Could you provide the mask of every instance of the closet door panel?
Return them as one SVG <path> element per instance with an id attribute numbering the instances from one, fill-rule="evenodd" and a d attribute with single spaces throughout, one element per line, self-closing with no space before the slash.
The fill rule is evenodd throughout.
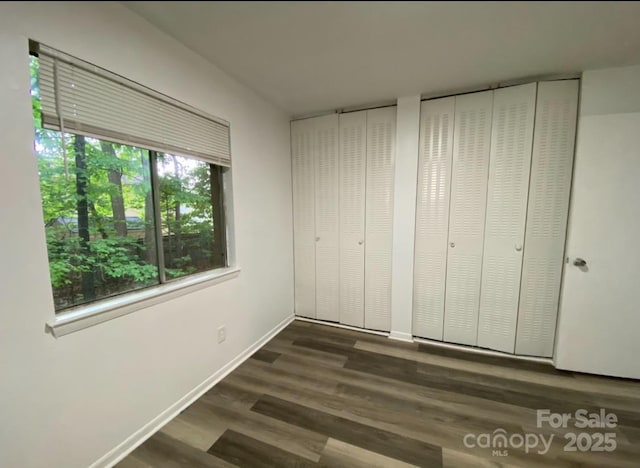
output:
<path id="1" fill-rule="evenodd" d="M 579 86 L 579 80 L 539 82 L 537 101 L 529 194 L 520 298 L 516 340 L 516 354 L 548 357 L 552 356 L 554 343 L 560 289 L 572 172 Z"/>
<path id="2" fill-rule="evenodd" d="M 488 169 L 493 98 L 493 91 L 456 96 L 451 191 L 451 201 L 449 227 L 449 240 L 446 281 L 444 328 L 444 341 L 472 345 L 476 345 L 481 276 Z"/>
<path id="3" fill-rule="evenodd" d="M 443 331 L 445 296 L 445 285 L 447 262 L 450 188 L 453 140 L 455 97 L 424 101 L 421 106 L 416 221 L 414 274 L 413 321 L 413 335 L 438 340 L 443 339 Z"/>
<path id="4" fill-rule="evenodd" d="M 364 255 L 365 223 L 366 143 L 366 111 L 341 114 L 339 118 L 340 128 L 339 132 L 340 144 L 339 175 L 340 207 L 340 275 L 339 298 L 340 323 L 358 327 L 364 327 L 364 287 L 365 259 Z"/>
<path id="5" fill-rule="evenodd" d="M 313 124 L 309 119 L 291 122 L 292 167 L 293 193 L 294 258 L 294 279 L 295 311 L 296 315 L 312 318 L 316 318 L 315 251 L 315 196 L 314 161 L 313 157 L 314 139 Z"/>
<path id="6" fill-rule="evenodd" d="M 489 176 L 481 292 L 478 333 L 478 346 L 514 353 L 520 285 L 531 158 L 533 131 L 536 101 L 536 83 L 495 90 L 494 97 Z"/>
<path id="7" fill-rule="evenodd" d="M 367 141 L 365 245 L 365 328 L 377 330 L 389 331 L 391 323 L 391 285 L 393 210 L 394 169 L 395 158 L 396 106 L 367 111 Z"/>
<path id="8" fill-rule="evenodd" d="M 339 192 L 338 188 L 339 180 L 339 132 L 338 113 L 313 119 L 315 139 L 314 153 L 315 165 L 315 206 L 316 240 L 315 258 L 316 274 L 316 319 L 339 322 Z"/>

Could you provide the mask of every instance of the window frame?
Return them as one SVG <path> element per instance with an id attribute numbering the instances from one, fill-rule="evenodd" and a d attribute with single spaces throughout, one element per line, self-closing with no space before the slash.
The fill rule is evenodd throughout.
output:
<path id="1" fill-rule="evenodd" d="M 211 271 L 229 267 L 228 258 L 228 252 L 225 205 L 226 195 L 224 191 L 223 178 L 225 171 L 230 171 L 230 169 L 205 160 L 190 156 L 174 155 L 205 163 L 209 165 L 211 185 L 212 209 L 212 219 L 214 234 L 214 245 L 222 247 L 219 251 L 215 251 L 214 254 L 222 256 L 223 265 L 206 270 Z M 159 285 L 173 282 L 199 273 L 191 273 L 175 278 L 167 278 L 164 254 L 164 239 L 162 221 L 162 213 L 160 201 L 158 166 L 158 156 L 160 152 L 153 150 L 147 150 L 151 175 L 151 186 L 154 212 L 155 230 L 155 238 L 159 278 Z"/>
<path id="2" fill-rule="evenodd" d="M 156 250 L 160 283 L 158 284 L 122 293 L 57 311 L 53 310 L 53 318 L 46 323 L 46 330 L 57 338 L 142 309 L 194 292 L 237 277 L 241 271 L 235 260 L 235 241 L 233 217 L 232 178 L 232 168 L 221 166 L 189 156 L 178 155 L 207 163 L 216 168 L 219 210 L 218 224 L 222 227 L 217 234 L 224 240 L 224 266 L 171 279 L 165 277 L 164 270 L 162 220 L 159 207 L 160 200 L 158 186 L 157 159 L 152 150 L 147 150 L 150 161 L 151 185 L 154 208 Z M 216 226 L 216 219 L 214 215 L 214 234 Z M 51 296 L 53 304 L 53 292 L 51 288 Z"/>
<path id="3" fill-rule="evenodd" d="M 206 163 L 209 167 L 211 181 L 214 239 L 214 244 L 222 247 L 215 252 L 223 257 L 223 266 L 217 267 L 201 272 L 186 274 L 177 278 L 167 279 L 165 271 L 162 223 L 160 204 L 159 177 L 157 169 L 157 156 L 165 152 L 136 145 L 142 150 L 146 151 L 149 161 L 154 217 L 154 227 L 159 283 L 70 307 L 57 310 L 53 304 L 53 288 L 51 291 L 53 318 L 46 322 L 46 331 L 57 338 L 92 326 L 169 300 L 237 277 L 242 269 L 236 264 L 233 206 L 232 168 L 197 156 L 170 152 L 165 153 Z M 85 135 L 105 141 L 113 141 L 103 135 Z M 224 120 L 229 129 L 229 153 L 231 153 L 231 125 Z M 114 143 L 132 146 L 127 142 L 113 140 Z M 38 156 L 33 144 L 35 158 Z M 71 130 L 64 133 L 75 133 Z M 38 53 L 30 53 L 37 57 Z"/>

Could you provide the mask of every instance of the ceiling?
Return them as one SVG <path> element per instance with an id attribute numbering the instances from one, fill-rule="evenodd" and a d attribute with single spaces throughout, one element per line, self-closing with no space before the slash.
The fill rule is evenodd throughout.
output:
<path id="1" fill-rule="evenodd" d="M 401 96 L 420 94 L 435 95 L 483 87 L 519 78 L 578 72 L 582 70 L 640 63 L 640 2 L 183 2 L 134 2 L 122 2 L 155 25 L 292 115 L 303 115 L 325 110 L 389 101 Z"/>

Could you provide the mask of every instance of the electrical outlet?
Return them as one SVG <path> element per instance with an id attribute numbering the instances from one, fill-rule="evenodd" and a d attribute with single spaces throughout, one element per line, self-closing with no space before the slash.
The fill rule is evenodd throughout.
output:
<path id="1" fill-rule="evenodd" d="M 218 343 L 221 343 L 225 341 L 226 339 L 226 328 L 224 325 L 218 328 Z"/>

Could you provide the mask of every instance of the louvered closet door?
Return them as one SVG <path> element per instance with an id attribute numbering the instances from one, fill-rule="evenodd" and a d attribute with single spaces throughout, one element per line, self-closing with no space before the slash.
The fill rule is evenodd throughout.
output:
<path id="1" fill-rule="evenodd" d="M 316 318 L 315 254 L 315 208 L 314 149 L 314 133 L 312 120 L 300 120 L 291 123 L 293 194 L 294 254 L 294 270 L 295 313 L 300 316 Z"/>
<path id="2" fill-rule="evenodd" d="M 494 101 L 486 220 L 478 333 L 478 346 L 514 353 L 517 315 L 519 298 L 528 192 L 536 98 L 536 83 L 495 90 Z"/>
<path id="3" fill-rule="evenodd" d="M 516 354 L 550 357 L 553 352 L 563 260 L 573 161 L 579 84 L 578 80 L 539 82 L 537 100 L 528 207 L 516 343 Z"/>
<path id="4" fill-rule="evenodd" d="M 444 341 L 472 345 L 476 345 L 481 276 L 488 169 L 493 98 L 493 91 L 456 96 L 455 117 L 449 231 L 449 239 L 445 301 Z"/>
<path id="5" fill-rule="evenodd" d="M 365 328 L 377 330 L 389 331 L 391 319 L 391 277 L 392 251 L 394 167 L 395 159 L 396 106 L 367 111 L 367 142 L 365 242 Z"/>
<path id="6" fill-rule="evenodd" d="M 365 262 L 364 258 L 365 222 L 366 135 L 366 111 L 357 112 L 341 114 L 339 118 L 340 128 L 339 186 L 340 198 L 340 273 L 339 296 L 340 323 L 364 328 L 364 282 Z"/>
<path id="7" fill-rule="evenodd" d="M 315 203 L 316 237 L 315 263 L 316 269 L 316 318 L 321 320 L 334 321 L 339 321 L 339 191 L 339 130 L 338 113 L 313 119 L 315 139 L 314 153 L 315 163 Z"/>
<path id="8" fill-rule="evenodd" d="M 413 335 L 439 340 L 443 339 L 443 331 L 447 258 L 451 169 L 453 149 L 453 134 L 455 97 L 426 101 L 421 104 L 417 202 L 416 213 L 413 315 Z"/>

